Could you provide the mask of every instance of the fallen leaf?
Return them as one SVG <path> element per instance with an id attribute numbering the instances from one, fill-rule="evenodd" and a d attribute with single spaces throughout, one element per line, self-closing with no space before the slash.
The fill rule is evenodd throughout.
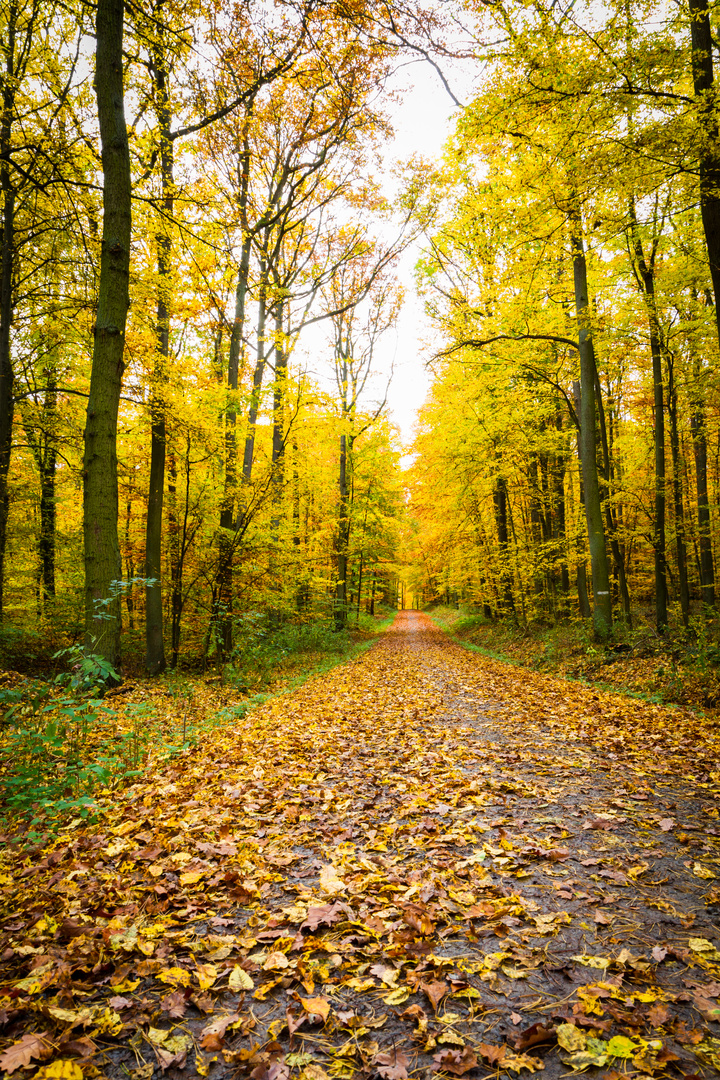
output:
<path id="1" fill-rule="evenodd" d="M 410 1063 L 410 1059 L 408 1055 L 394 1048 L 389 1052 L 383 1052 L 374 1056 L 373 1063 L 380 1076 L 387 1080 L 405 1080 L 408 1076 L 408 1067 Z"/>
<path id="2" fill-rule="evenodd" d="M 460 1050 L 445 1050 L 432 1056 L 438 1070 L 457 1076 L 461 1076 L 472 1069 L 476 1068 L 478 1064 L 477 1058 L 473 1050 L 467 1046 Z"/>
<path id="3" fill-rule="evenodd" d="M 236 965 L 232 970 L 229 976 L 228 982 L 229 988 L 235 992 L 243 990 L 250 990 L 254 989 L 254 984 L 251 977 L 240 965 Z"/>
<path id="4" fill-rule="evenodd" d="M 478 1047 L 478 1051 L 482 1057 L 492 1065 L 501 1062 L 507 1052 L 507 1047 L 503 1045 L 497 1046 L 489 1044 L 480 1043 Z"/>
<path id="5" fill-rule="evenodd" d="M 420 982 L 419 987 L 428 998 L 435 1012 L 437 1012 L 437 1008 L 440 1001 L 448 992 L 449 988 L 447 982 L 437 980 L 430 982 Z"/>
<path id="6" fill-rule="evenodd" d="M 313 998 L 299 998 L 300 1002 L 310 1018 L 317 1017 L 321 1019 L 323 1023 L 326 1021 L 331 1009 L 330 1001 L 323 997 L 315 997 Z"/>
<path id="7" fill-rule="evenodd" d="M 41 1060 L 52 1053 L 52 1048 L 43 1041 L 47 1036 L 47 1031 L 37 1033 L 27 1033 L 17 1042 L 6 1048 L 0 1056 L 0 1069 L 10 1074 L 20 1068 L 29 1068 L 33 1059 Z"/>

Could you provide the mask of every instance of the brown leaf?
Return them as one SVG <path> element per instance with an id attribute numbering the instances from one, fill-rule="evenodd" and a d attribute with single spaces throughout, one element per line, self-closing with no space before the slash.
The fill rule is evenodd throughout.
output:
<path id="1" fill-rule="evenodd" d="M 338 901 L 334 903 L 318 906 L 311 906 L 308 910 L 307 916 L 305 920 L 301 925 L 300 929 L 308 929 L 312 931 L 316 930 L 321 925 L 331 926 L 342 919 L 345 914 L 344 905 Z"/>
<path id="2" fill-rule="evenodd" d="M 648 1011 L 648 1018 L 654 1027 L 659 1027 L 666 1023 L 670 1016 L 670 1011 L 667 1005 L 660 1002 L 653 1003 Z"/>
<path id="3" fill-rule="evenodd" d="M 481 1043 L 478 1048 L 480 1055 L 492 1065 L 494 1065 L 501 1061 L 505 1055 L 507 1050 L 506 1045 L 498 1046 Z"/>
<path id="4" fill-rule="evenodd" d="M 184 1016 L 187 1008 L 187 999 L 184 991 L 179 990 L 165 996 L 161 1001 L 160 1005 L 163 1012 L 167 1012 L 172 1018 L 180 1018 Z"/>
<path id="5" fill-rule="evenodd" d="M 554 1041 L 555 1037 L 555 1028 L 550 1025 L 546 1027 L 541 1022 L 537 1022 L 530 1027 L 519 1033 L 512 1035 L 509 1040 L 517 1051 L 523 1051 L 533 1046 Z"/>
<path id="6" fill-rule="evenodd" d="M 409 1056 L 403 1052 L 393 1048 L 393 1050 L 387 1053 L 379 1053 L 374 1057 L 373 1062 L 379 1075 L 386 1080 L 406 1080 L 408 1073 L 407 1069 L 410 1062 Z"/>
<path id="7" fill-rule="evenodd" d="M 41 1060 L 50 1056 L 52 1050 L 43 1040 L 47 1035 L 47 1031 L 38 1033 L 27 1033 L 17 1042 L 8 1047 L 0 1056 L 0 1069 L 8 1073 L 12 1073 L 19 1068 L 29 1068 L 33 1059 Z"/>
<path id="8" fill-rule="evenodd" d="M 665 818 L 658 822 L 660 829 L 665 832 L 671 831 L 675 826 L 676 823 L 674 819 L 670 818 Z"/>
<path id="9" fill-rule="evenodd" d="M 227 1027 L 239 1020 L 239 1015 L 234 1013 L 220 1017 L 212 1022 L 204 1028 L 201 1033 L 201 1047 L 206 1050 L 218 1050 L 222 1048 L 224 1038 Z"/>
<path id="10" fill-rule="evenodd" d="M 478 1061 L 475 1052 L 468 1045 L 460 1050 L 445 1050 L 432 1056 L 438 1069 L 456 1076 L 461 1076 L 472 1069 L 477 1067 Z"/>
<path id="11" fill-rule="evenodd" d="M 425 994 L 429 1000 L 435 1012 L 437 1012 L 438 1005 L 441 999 L 447 994 L 449 987 L 445 981 L 434 981 L 430 982 L 420 982 L 419 987 Z"/>
<path id="12" fill-rule="evenodd" d="M 412 904 L 406 905 L 403 909 L 403 921 L 409 926 L 423 936 L 429 936 L 433 934 L 435 929 L 435 924 L 424 907 L 418 905 Z"/>
<path id="13" fill-rule="evenodd" d="M 185 1050 L 175 1053 L 163 1050 L 161 1047 L 154 1046 L 153 1048 L 159 1065 L 164 1073 L 170 1068 L 175 1067 L 181 1069 L 185 1066 L 187 1054 Z"/>

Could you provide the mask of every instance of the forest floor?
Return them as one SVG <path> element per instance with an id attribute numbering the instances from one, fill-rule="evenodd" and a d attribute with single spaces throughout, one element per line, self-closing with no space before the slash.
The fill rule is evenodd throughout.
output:
<path id="1" fill-rule="evenodd" d="M 518 668 L 466 651 L 437 630 L 425 614 L 404 611 L 371 651 L 256 709 L 121 793 L 101 797 L 94 825 L 74 818 L 45 846 L 6 845 L 1 857 L 0 1070 L 24 1078 L 249 1076 L 254 1080 L 510 1076 L 540 1072 L 552 1079 L 580 1072 L 607 1077 L 709 1077 L 720 1072 L 720 735 L 715 724 L 685 708 L 665 708 Z"/>
<path id="2" fill-rule="evenodd" d="M 708 620 L 696 612 L 688 629 L 673 620 L 664 635 L 659 635 L 654 627 L 652 613 L 635 611 L 632 629 L 616 621 L 612 641 L 604 648 L 593 641 L 586 624 L 577 620 L 560 621 L 554 627 L 535 625 L 520 629 L 508 621 L 491 622 L 477 613 L 449 607 L 432 609 L 432 619 L 459 641 L 497 658 L 524 667 L 645 698 L 656 703 L 687 705 L 720 718 L 720 629 L 717 619 Z"/>

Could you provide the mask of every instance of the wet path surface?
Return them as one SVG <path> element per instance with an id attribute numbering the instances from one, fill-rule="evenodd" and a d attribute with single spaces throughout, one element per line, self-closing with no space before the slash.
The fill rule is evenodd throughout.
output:
<path id="1" fill-rule="evenodd" d="M 5 1046 L 15 1045 L 23 1032 L 45 1032 L 53 1053 L 104 1076 L 252 1075 L 253 1080 L 369 1076 L 543 1074 L 555 1078 L 581 1068 L 646 1076 L 715 1075 L 720 1066 L 720 965 L 717 734 L 687 712 L 665 710 L 510 667 L 467 652 L 446 639 L 421 613 L 405 612 L 368 654 L 251 713 L 237 731 L 227 732 L 106 806 L 98 826 L 69 828 L 52 851 L 14 858 L 4 911 Z"/>

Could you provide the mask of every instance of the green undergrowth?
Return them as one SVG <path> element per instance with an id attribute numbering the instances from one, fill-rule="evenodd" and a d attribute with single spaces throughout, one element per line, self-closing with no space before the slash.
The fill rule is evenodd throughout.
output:
<path id="1" fill-rule="evenodd" d="M 147 771 L 183 750 L 211 737 L 215 730 L 242 723 L 249 709 L 276 694 L 290 691 L 303 682 L 361 654 L 393 620 L 395 611 L 385 611 L 377 617 L 361 616 L 358 625 L 337 633 L 326 624 L 272 627 L 255 620 L 253 633 L 245 636 L 228 664 L 202 676 L 169 672 L 155 679 L 141 678 L 105 692 L 102 661 L 75 648 L 65 660 L 69 670 L 45 679 L 8 671 L 0 675 L 0 821 L 10 834 L 21 832 L 28 841 L 53 831 L 69 816 L 92 819 L 95 793 L 125 788 Z"/>
<path id="2" fill-rule="evenodd" d="M 439 606 L 427 610 L 437 625 L 464 646 L 489 657 L 518 666 L 584 682 L 601 689 L 620 692 L 658 704 L 684 705 L 710 712 L 720 709 L 720 625 L 717 620 L 694 616 L 688 629 L 673 620 L 663 636 L 658 634 L 646 612 L 634 612 L 632 627 L 617 621 L 611 640 L 604 644 L 594 641 L 591 626 L 579 620 L 563 622 L 555 626 L 535 625 L 520 627 L 508 622 L 491 622 L 480 612 L 459 608 Z"/>

